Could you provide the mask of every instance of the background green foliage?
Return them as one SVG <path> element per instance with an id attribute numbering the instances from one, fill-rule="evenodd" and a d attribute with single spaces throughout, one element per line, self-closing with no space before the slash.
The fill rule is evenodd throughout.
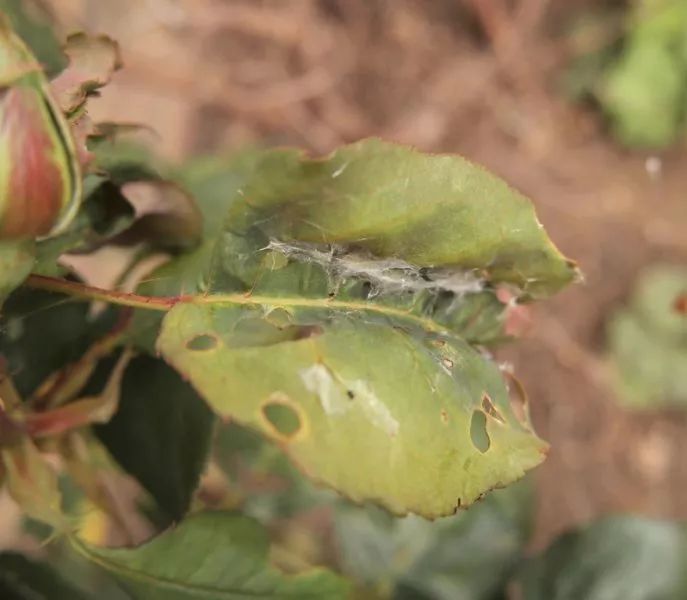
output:
<path id="1" fill-rule="evenodd" d="M 661 148 L 683 138 L 685 133 L 685 117 L 687 113 L 687 2 L 683 0 L 636 0 L 629 11 L 621 16 L 623 22 L 621 38 L 617 42 L 611 37 L 608 43 L 590 53 L 577 58 L 567 78 L 569 90 L 577 94 L 589 94 L 599 103 L 608 118 L 614 134 L 620 142 L 629 146 L 649 148 Z M 577 26 L 583 28 L 601 27 L 588 22 Z M 596 19 L 609 19 L 602 12 Z"/>
<path id="2" fill-rule="evenodd" d="M 609 324 L 609 348 L 616 371 L 620 398 L 635 407 L 684 406 L 687 401 L 687 320 L 682 306 L 687 288 L 687 269 L 677 265 L 657 265 L 642 273 L 628 305 L 617 312 Z"/>

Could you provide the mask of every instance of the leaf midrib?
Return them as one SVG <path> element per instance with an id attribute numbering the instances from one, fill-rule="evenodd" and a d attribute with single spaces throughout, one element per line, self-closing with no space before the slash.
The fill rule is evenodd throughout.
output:
<path id="1" fill-rule="evenodd" d="M 374 312 L 388 317 L 405 319 L 412 322 L 428 331 L 439 333 L 446 333 L 448 329 L 430 319 L 421 317 L 406 310 L 372 303 L 331 299 L 295 297 L 275 297 L 258 295 L 230 294 L 222 295 L 215 294 L 207 296 L 184 297 L 178 303 L 209 305 L 231 304 L 245 306 L 263 306 L 309 308 L 317 308 L 329 310 Z"/>
<path id="2" fill-rule="evenodd" d="M 61 279 L 32 274 L 24 281 L 27 287 L 65 294 L 79 299 L 101 301 L 122 306 L 167 312 L 179 304 L 216 305 L 229 304 L 239 306 L 260 306 L 317 308 L 325 310 L 354 311 L 370 312 L 397 319 L 403 319 L 429 332 L 448 334 L 450 329 L 428 318 L 419 316 L 408 310 L 367 302 L 341 300 L 333 298 L 281 297 L 245 294 L 247 293 L 164 296 L 150 296 L 105 289 Z"/>

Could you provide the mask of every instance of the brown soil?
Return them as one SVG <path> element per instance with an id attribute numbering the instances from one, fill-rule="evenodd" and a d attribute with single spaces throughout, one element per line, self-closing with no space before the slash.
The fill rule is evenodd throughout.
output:
<path id="1" fill-rule="evenodd" d="M 552 446 L 548 460 L 537 472 L 539 501 L 535 545 L 542 545 L 562 529 L 609 511 L 631 511 L 666 517 L 687 518 L 687 417 L 679 413 L 629 414 L 617 405 L 604 352 L 604 325 L 609 314 L 625 301 L 640 269 L 654 261 L 687 261 L 687 172 L 683 147 L 653 158 L 660 170 L 646 168 L 647 154 L 624 151 L 613 142 L 591 108 L 570 105 L 556 85 L 571 49 L 561 31 L 575 13 L 603 3 L 566 0 L 433 0 L 146 0 L 51 0 L 55 11 L 67 29 L 82 27 L 111 34 L 122 43 L 126 67 L 95 104 L 94 117 L 150 123 L 160 133 L 162 146 L 172 158 L 254 142 L 289 143 L 323 153 L 341 143 L 373 134 L 412 144 L 426 150 L 459 152 L 489 167 L 534 199 L 543 223 L 562 250 L 579 262 L 587 281 L 534 309 L 534 327 L 526 338 L 500 354 L 513 362 L 530 395 L 535 425 Z"/>

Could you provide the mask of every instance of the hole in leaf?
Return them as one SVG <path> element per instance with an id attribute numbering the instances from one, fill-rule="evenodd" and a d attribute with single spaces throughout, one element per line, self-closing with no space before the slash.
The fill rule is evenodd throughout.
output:
<path id="1" fill-rule="evenodd" d="M 261 407 L 262 412 L 268 423 L 279 436 L 289 439 L 293 438 L 301 429 L 302 426 L 300 417 L 297 411 L 290 405 L 282 401 L 271 401 Z"/>
<path id="2" fill-rule="evenodd" d="M 219 340 L 215 335 L 207 334 L 199 334 L 190 339 L 186 344 L 186 348 L 193 351 L 204 351 L 211 350 L 217 347 Z"/>
<path id="3" fill-rule="evenodd" d="M 528 397 L 521 382 L 511 373 L 505 371 L 504 373 L 508 381 L 508 389 L 511 408 L 517 420 L 524 426 L 529 429 L 530 427 L 529 420 Z"/>
<path id="4" fill-rule="evenodd" d="M 442 339 L 436 338 L 429 340 L 429 344 L 437 348 L 442 348 L 446 346 L 446 341 Z"/>
<path id="5" fill-rule="evenodd" d="M 489 395 L 485 392 L 482 398 L 482 408 L 485 413 L 488 414 L 500 422 L 505 423 L 504 419 L 498 410 L 494 405 Z"/>
<path id="6" fill-rule="evenodd" d="M 292 326 L 292 317 L 290 313 L 283 308 L 278 307 L 271 310 L 265 315 L 265 319 L 271 324 L 281 329 L 287 327 Z"/>
<path id="7" fill-rule="evenodd" d="M 470 434 L 473 445 L 482 453 L 486 452 L 490 446 L 490 440 L 486 428 L 487 419 L 485 413 L 479 410 L 475 410 L 472 415 L 470 427 Z"/>
<path id="8" fill-rule="evenodd" d="M 294 335 L 294 340 L 300 340 L 319 336 L 323 334 L 324 330 L 321 326 L 317 325 L 305 325 L 303 326 L 299 326 L 295 336 Z"/>

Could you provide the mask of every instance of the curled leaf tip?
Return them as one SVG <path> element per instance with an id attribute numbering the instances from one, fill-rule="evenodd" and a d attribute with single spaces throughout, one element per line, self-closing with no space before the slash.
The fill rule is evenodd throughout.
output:
<path id="1" fill-rule="evenodd" d="M 88 97 L 110 82 L 113 74 L 123 66 L 120 48 L 117 42 L 105 35 L 92 35 L 82 32 L 78 32 L 70 35 L 67 39 L 63 50 L 69 61 L 69 65 L 52 83 L 59 105 L 66 114 L 71 115 L 79 112 L 83 107 Z"/>

